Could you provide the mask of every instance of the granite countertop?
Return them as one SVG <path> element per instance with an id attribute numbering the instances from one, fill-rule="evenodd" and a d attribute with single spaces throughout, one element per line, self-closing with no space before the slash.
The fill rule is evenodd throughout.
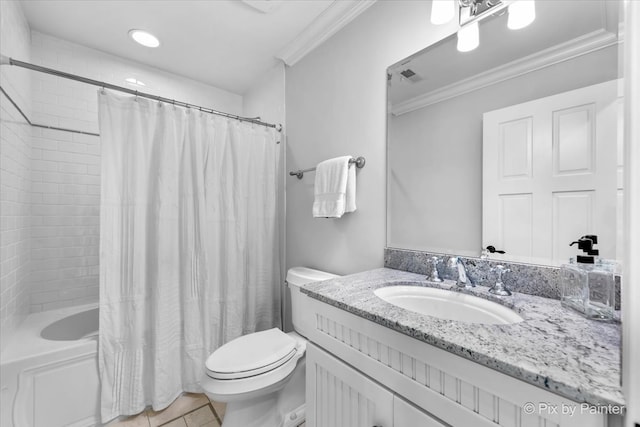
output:
<path id="1" fill-rule="evenodd" d="M 586 319 L 571 310 L 563 308 L 559 301 L 515 292 L 510 297 L 497 297 L 489 293 L 487 287 L 481 286 L 463 291 L 495 301 L 501 300 L 525 319 L 519 323 L 504 325 L 472 324 L 426 316 L 387 303 L 374 294 L 374 290 L 385 286 L 411 284 L 457 290 L 454 282 L 433 283 L 427 281 L 424 275 L 386 268 L 382 268 L 306 285 L 301 290 L 311 297 L 508 375 L 578 402 L 596 405 L 624 405 L 624 399 L 620 384 L 620 324 L 600 322 Z"/>

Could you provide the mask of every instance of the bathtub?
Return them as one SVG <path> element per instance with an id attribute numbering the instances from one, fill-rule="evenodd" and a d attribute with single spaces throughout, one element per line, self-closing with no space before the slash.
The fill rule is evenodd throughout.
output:
<path id="1" fill-rule="evenodd" d="M 99 379 L 97 357 L 97 340 L 98 312 L 97 303 L 31 314 L 27 317 L 3 346 L 0 367 L 1 389 L 1 427 L 58 427 L 67 426 L 80 427 L 100 425 Z"/>

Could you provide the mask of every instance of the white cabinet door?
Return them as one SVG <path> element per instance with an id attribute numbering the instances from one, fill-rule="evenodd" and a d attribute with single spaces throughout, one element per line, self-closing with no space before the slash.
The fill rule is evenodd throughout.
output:
<path id="1" fill-rule="evenodd" d="M 485 113 L 483 117 L 483 246 L 493 245 L 508 252 L 503 259 L 519 261 L 548 263 L 550 259 L 558 263 L 567 261 L 577 250 L 568 244 L 585 234 L 599 234 L 601 257 L 616 259 L 616 208 L 619 190 L 617 185 L 618 153 L 616 134 L 618 126 L 618 81 L 611 81 Z"/>
<path id="2" fill-rule="evenodd" d="M 308 342 L 306 353 L 306 427 L 393 427 L 393 394 L 367 377 L 313 344 Z"/>
<path id="3" fill-rule="evenodd" d="M 442 423 L 425 412 L 412 405 L 399 397 L 395 396 L 394 399 L 394 427 L 447 427 L 447 425 Z"/>

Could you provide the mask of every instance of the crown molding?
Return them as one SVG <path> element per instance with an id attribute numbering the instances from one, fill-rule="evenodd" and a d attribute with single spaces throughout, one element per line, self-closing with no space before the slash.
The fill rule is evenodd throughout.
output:
<path id="1" fill-rule="evenodd" d="M 377 0 L 336 0 L 323 12 L 301 33 L 290 43 L 276 55 L 276 58 L 281 59 L 286 65 L 291 66 L 295 65 L 298 61 L 341 29 L 374 4 Z"/>
<path id="2" fill-rule="evenodd" d="M 420 95 L 392 106 L 390 110 L 393 115 L 397 116 L 452 98 L 510 79 L 559 63 L 617 44 L 618 40 L 616 35 L 606 30 L 600 29 L 525 57 L 499 66 L 476 75 L 442 87 L 433 91 Z"/>

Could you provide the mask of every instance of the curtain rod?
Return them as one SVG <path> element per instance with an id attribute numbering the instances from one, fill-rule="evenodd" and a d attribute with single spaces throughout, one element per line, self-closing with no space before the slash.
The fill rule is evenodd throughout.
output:
<path id="1" fill-rule="evenodd" d="M 100 134 L 92 132 L 78 130 L 55 126 L 45 125 L 40 124 L 32 122 L 26 114 L 22 110 L 12 98 L 4 89 L 0 84 L 0 91 L 10 102 L 18 112 L 25 120 L 30 126 L 35 127 L 47 129 L 56 130 L 87 135 L 96 136 L 100 137 Z"/>
<path id="2" fill-rule="evenodd" d="M 276 129 L 278 132 L 282 132 L 282 125 L 263 122 L 259 118 L 254 118 L 244 117 L 184 102 L 162 97 L 155 95 L 100 81 L 65 72 L 21 61 L 8 57 L 4 55 L 0 55 L 0 65 L 6 64 L 60 77 L 96 86 L 126 93 L 137 96 L 188 108 L 194 108 L 207 113 L 218 115 L 243 122 L 247 122 Z"/>

